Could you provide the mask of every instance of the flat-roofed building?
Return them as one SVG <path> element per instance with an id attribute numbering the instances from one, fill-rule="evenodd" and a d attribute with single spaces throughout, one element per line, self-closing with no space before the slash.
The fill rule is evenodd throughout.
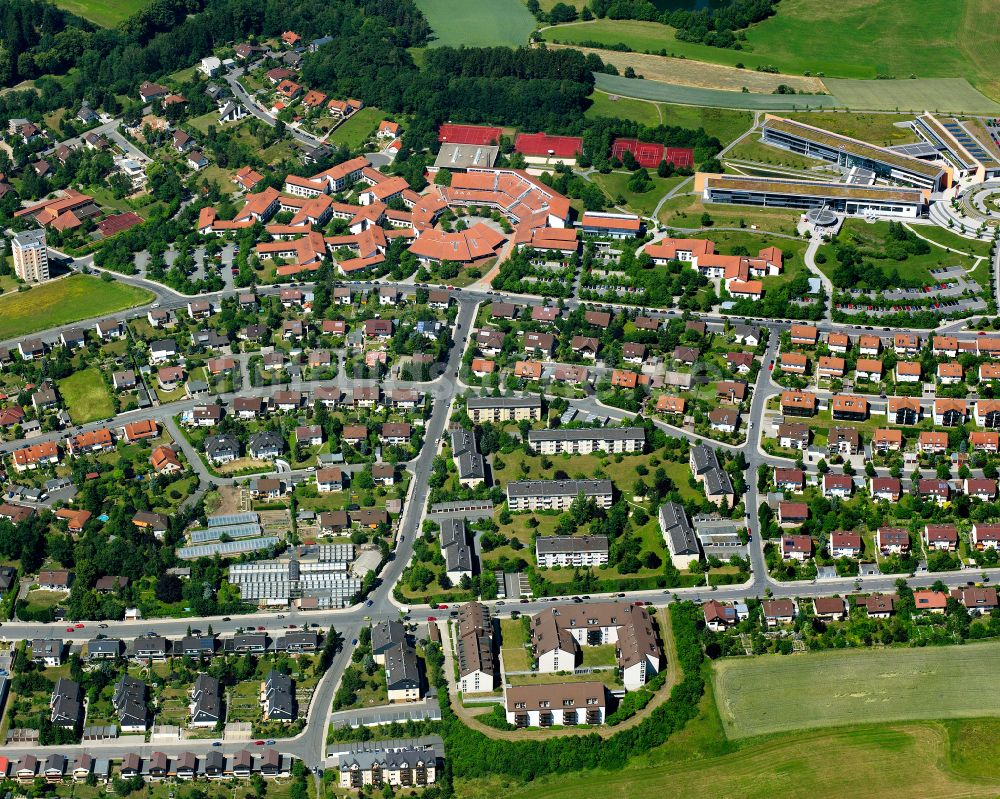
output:
<path id="1" fill-rule="evenodd" d="M 748 206 L 789 208 L 805 211 L 817 208 L 825 208 L 849 215 L 863 215 L 867 213 L 911 219 L 925 215 L 929 198 L 927 190 L 873 185 L 867 186 L 852 184 L 757 177 L 722 175 L 698 172 L 695 177 L 695 189 L 705 202 Z"/>
<path id="2" fill-rule="evenodd" d="M 937 164 L 915 158 L 895 150 L 881 147 L 856 139 L 824 130 L 805 123 L 767 114 L 762 127 L 762 139 L 766 144 L 810 157 L 834 163 L 845 169 L 858 168 L 870 171 L 880 178 L 921 189 L 940 191 L 948 188 L 951 182 L 952 170 Z"/>
<path id="3" fill-rule="evenodd" d="M 11 240 L 15 275 L 27 283 L 45 282 L 50 278 L 46 232 L 42 227 L 37 229 L 22 231 L 14 235 Z"/>

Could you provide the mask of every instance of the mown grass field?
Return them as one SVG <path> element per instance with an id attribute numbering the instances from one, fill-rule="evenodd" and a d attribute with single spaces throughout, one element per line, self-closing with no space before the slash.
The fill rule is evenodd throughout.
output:
<path id="1" fill-rule="evenodd" d="M 114 404 L 99 372 L 95 367 L 77 372 L 58 382 L 58 390 L 74 423 L 81 424 L 114 415 Z"/>
<path id="2" fill-rule="evenodd" d="M 507 45 L 514 46 L 526 44 L 529 34 L 535 29 L 536 21 L 521 0 L 492 0 L 486 3 L 479 0 L 418 0 L 417 5 L 430 24 L 436 37 L 430 46 L 454 46 L 465 45 L 470 47 Z"/>
<path id="3" fill-rule="evenodd" d="M 911 229 L 920 236 L 942 245 L 972 255 L 987 257 L 990 251 L 990 242 L 969 239 L 959 235 L 946 228 L 939 227 L 935 225 L 911 225 Z"/>
<path id="4" fill-rule="evenodd" d="M 654 169 L 650 173 L 652 186 L 649 190 L 641 193 L 634 193 L 627 188 L 631 173 L 614 172 L 607 174 L 594 173 L 592 177 L 593 181 L 601 188 L 613 203 L 617 203 L 618 197 L 623 197 L 625 201 L 624 205 L 633 212 L 643 216 L 651 215 L 657 204 L 666 192 L 684 180 L 685 177 L 658 178 Z"/>
<path id="5" fill-rule="evenodd" d="M 356 149 L 371 135 L 384 116 L 382 111 L 375 107 L 365 107 L 354 114 L 329 135 L 328 139 L 331 143 Z"/>
<path id="6" fill-rule="evenodd" d="M 64 278 L 38 285 L 25 292 L 10 293 L 0 296 L 0 341 L 84 319 L 100 316 L 140 305 L 153 300 L 153 295 L 146 290 L 115 281 L 106 282 L 92 276 L 72 275 Z"/>
<path id="7" fill-rule="evenodd" d="M 908 720 L 957 718 L 1000 715 L 1000 699 L 994 692 L 969 689 L 986 683 L 993 673 L 1000 646 L 996 641 L 956 647 L 806 653 L 792 657 L 765 657 L 725 660 L 716 663 L 714 679 L 715 694 L 723 728 L 731 739 L 795 730 L 852 724 L 862 720 L 873 723 Z"/>
<path id="8" fill-rule="evenodd" d="M 113 27 L 123 20 L 137 12 L 147 4 L 147 0 L 94 0 L 57 0 L 56 5 L 74 14 L 103 27 Z"/>

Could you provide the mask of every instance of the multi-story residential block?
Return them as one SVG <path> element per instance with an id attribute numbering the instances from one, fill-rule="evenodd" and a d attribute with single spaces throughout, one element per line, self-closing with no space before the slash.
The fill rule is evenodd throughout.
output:
<path id="1" fill-rule="evenodd" d="M 593 536 L 540 536 L 536 538 L 536 562 L 539 567 L 570 566 L 588 567 L 605 565 L 608 561 L 608 538 L 602 534 Z"/>
<path id="2" fill-rule="evenodd" d="M 580 495 L 586 500 L 593 500 L 599 508 L 607 509 L 611 506 L 613 498 L 613 488 L 610 480 L 554 480 L 512 481 L 507 484 L 507 500 L 510 511 L 547 510 L 567 510 Z"/>
<path id="3" fill-rule="evenodd" d="M 642 452 L 645 442 L 645 430 L 640 427 L 598 428 L 528 430 L 528 443 L 539 454 L 590 454 L 597 451 L 612 453 L 625 453 Z"/>

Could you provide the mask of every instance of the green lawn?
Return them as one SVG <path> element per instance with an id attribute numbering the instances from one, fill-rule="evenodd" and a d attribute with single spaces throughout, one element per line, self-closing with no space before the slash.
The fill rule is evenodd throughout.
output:
<path id="1" fill-rule="evenodd" d="M 593 181 L 602 188 L 613 204 L 619 196 L 625 197 L 625 204 L 630 210 L 643 216 L 651 215 L 659 201 L 667 191 L 686 179 L 682 177 L 660 178 L 656 176 L 655 170 L 651 170 L 650 175 L 653 184 L 651 189 L 640 194 L 631 192 L 627 185 L 632 173 L 622 172 L 615 172 L 607 174 L 594 173 L 592 177 Z"/>
<path id="2" fill-rule="evenodd" d="M 718 709 L 726 732 L 732 739 L 800 729 L 850 724 L 862 719 L 873 722 L 1000 715 L 1000 698 L 992 692 L 968 689 L 989 679 L 1000 651 L 997 641 L 962 646 L 807 653 L 790 657 L 767 656 L 719 661 L 716 665 L 714 680 Z"/>
<path id="3" fill-rule="evenodd" d="M 103 27 L 113 27 L 123 20 L 137 12 L 147 5 L 147 0 L 116 0 L 112 2 L 105 0 L 57 0 L 56 5 L 78 16 L 82 17 Z"/>
<path id="4" fill-rule="evenodd" d="M 106 282 L 92 276 L 73 275 L 36 286 L 26 292 L 10 293 L 0 296 L 0 340 L 12 338 L 88 318 L 100 316 L 147 303 L 153 299 L 153 295 L 146 290 L 114 281 Z"/>
<path id="5" fill-rule="evenodd" d="M 95 367 L 77 372 L 58 382 L 58 391 L 64 402 L 74 423 L 82 424 L 114 415 L 114 404 L 100 373 Z"/>
<path id="6" fill-rule="evenodd" d="M 949 248 L 961 251 L 970 255 L 987 257 L 989 254 L 991 246 L 990 242 L 970 239 L 959 235 L 946 228 L 939 227 L 935 225 L 911 225 L 911 229 L 920 236 Z"/>
<path id="7" fill-rule="evenodd" d="M 430 24 L 436 38 L 430 46 L 461 46 L 476 47 L 526 44 L 529 34 L 535 29 L 536 21 L 521 0 L 493 0 L 486 2 L 479 0 L 417 0 L 417 5 Z"/>
<path id="8" fill-rule="evenodd" d="M 654 127 L 660 123 L 660 115 L 658 111 L 658 104 L 652 102 L 616 96 L 612 100 L 612 95 L 596 90 L 590 97 L 592 104 L 585 113 L 588 118 L 607 117 L 619 118 L 632 120 L 648 127 Z"/>
<path id="9" fill-rule="evenodd" d="M 972 268 L 975 260 L 970 256 L 960 255 L 932 245 L 929 253 L 921 255 L 911 255 L 902 261 L 877 257 L 882 251 L 888 235 L 889 223 L 882 221 L 871 223 L 855 218 L 846 219 L 835 243 L 825 244 L 819 248 L 828 260 L 819 267 L 829 276 L 837 266 L 836 253 L 839 243 L 853 243 L 877 267 L 887 274 L 895 270 L 901 278 L 930 283 L 935 281 L 928 270 L 959 265 L 967 270 Z M 923 225 L 918 231 L 923 233 Z"/>
<path id="10" fill-rule="evenodd" d="M 837 133 L 859 139 L 881 146 L 890 146 L 918 141 L 917 135 L 909 125 L 901 126 L 896 123 L 912 123 L 913 114 L 874 113 L 834 111 L 814 111 L 812 112 L 790 112 L 784 116 Z"/>
<path id="11" fill-rule="evenodd" d="M 721 108 L 713 108 L 683 105 L 663 104 L 660 107 L 664 117 L 664 124 L 692 129 L 703 128 L 709 135 L 717 137 L 723 144 L 727 144 L 749 129 L 752 125 L 753 120 L 751 112 Z"/>
<path id="12" fill-rule="evenodd" d="M 329 137 L 330 143 L 355 149 L 359 147 L 372 133 L 378 124 L 384 117 L 384 113 L 375 107 L 366 107 L 354 114 L 334 131 Z"/>

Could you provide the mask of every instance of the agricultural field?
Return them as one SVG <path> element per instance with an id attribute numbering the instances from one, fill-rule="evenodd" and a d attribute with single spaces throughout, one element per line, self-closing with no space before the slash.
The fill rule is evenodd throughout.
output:
<path id="1" fill-rule="evenodd" d="M 595 85 L 599 90 L 613 94 L 659 102 L 687 105 L 716 107 L 729 109 L 781 111 L 786 110 L 804 110 L 840 106 L 838 99 L 828 94 L 787 95 L 765 94 L 698 87 L 659 80 L 646 80 L 632 79 L 595 72 Z M 598 51 L 603 55 L 607 51 Z"/>
<path id="2" fill-rule="evenodd" d="M 988 111 L 976 89 L 993 98 L 1000 98 L 1000 81 L 994 67 L 1000 48 L 1000 27 L 996 4 L 988 0 L 851 0 L 833 5 L 821 0 L 784 0 L 777 14 L 747 30 L 744 50 L 735 50 L 677 41 L 672 28 L 653 22 L 607 20 L 563 25 L 547 29 L 543 34 L 550 41 L 572 42 L 590 41 L 608 45 L 623 43 L 639 52 L 664 50 L 675 56 L 731 66 L 741 63 L 750 71 L 759 66 L 775 66 L 781 73 L 819 75 L 841 106 L 872 108 L 904 107 L 905 85 L 912 78 L 951 78 L 968 80 L 961 95 L 943 86 L 932 92 L 933 85 L 915 86 L 913 100 L 924 102 L 922 107 L 961 110 L 958 104 L 976 103 L 981 107 L 963 109 Z M 899 79 L 893 87 L 871 81 L 879 76 Z M 830 78 L 862 79 L 851 85 Z"/>
<path id="3" fill-rule="evenodd" d="M 105 0 L 59 0 L 55 4 L 69 12 L 88 20 L 102 27 L 110 28 L 142 9 L 147 4 L 147 0 L 116 0 L 112 2 Z"/>
<path id="4" fill-rule="evenodd" d="M 114 404 L 100 373 L 95 367 L 77 372 L 58 382 L 58 390 L 73 422 L 77 424 L 82 424 L 114 415 Z"/>
<path id="5" fill-rule="evenodd" d="M 798 93 L 808 95 L 824 93 L 825 87 L 819 79 L 752 71 L 683 59 L 638 53 L 603 50 L 583 46 L 576 48 L 583 52 L 596 54 L 604 61 L 617 67 L 622 74 L 629 66 L 646 79 L 696 88 L 741 92 L 745 88 L 751 93 L 771 94 L 781 85 L 791 86 Z"/>
<path id="6" fill-rule="evenodd" d="M 717 703 L 724 730 L 729 738 L 740 738 L 796 730 L 856 723 L 860 719 L 876 722 L 1000 715 L 1000 698 L 994 698 L 989 692 L 969 691 L 968 687 L 990 679 L 1000 644 L 989 642 L 962 646 L 807 653 L 789 658 L 768 656 L 716 662 L 714 680 Z"/>
<path id="7" fill-rule="evenodd" d="M 81 320 L 112 313 L 147 303 L 153 299 L 153 295 L 146 290 L 115 281 L 107 282 L 95 277 L 83 275 L 73 275 L 36 286 L 25 292 L 10 293 L 0 296 L 0 340 L 12 338 Z"/>
<path id="8" fill-rule="evenodd" d="M 486 3 L 475 0 L 418 0 L 417 5 L 430 24 L 436 38 L 429 46 L 461 46 L 475 47 L 508 45 L 513 46 L 525 44 L 530 33 L 535 29 L 536 21 L 522 0 L 496 0 Z"/>
<path id="9" fill-rule="evenodd" d="M 778 736 L 756 744 L 739 747 L 721 738 L 711 722 L 700 717 L 662 746 L 636 758 L 619 771 L 579 771 L 543 777 L 524 785 L 500 778 L 457 783 L 456 795 L 462 799 L 490 799 L 497 796 L 520 799 L 543 796 L 547 799 L 574 799 L 581 796 L 599 796 L 608 799 L 659 799 L 670 794 L 695 799 L 738 797 L 742 799 L 842 799 L 846 796 L 877 796 L 883 799 L 982 797 L 995 795 L 1000 788 L 1000 769 L 980 734 L 995 735 L 1000 729 L 996 721 L 968 721 L 861 727 Z"/>

